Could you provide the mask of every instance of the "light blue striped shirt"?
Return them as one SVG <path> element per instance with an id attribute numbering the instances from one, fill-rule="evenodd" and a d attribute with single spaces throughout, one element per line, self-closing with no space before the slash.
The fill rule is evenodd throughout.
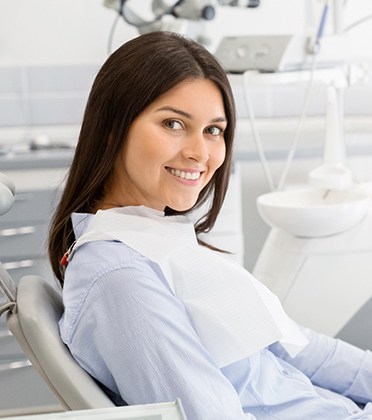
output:
<path id="1" fill-rule="evenodd" d="M 339 340 L 321 335 L 307 329 L 303 330 L 309 339 L 309 344 L 296 358 L 291 359 L 278 342 L 250 357 L 220 369 L 202 344 L 192 325 L 182 302 L 175 297 L 158 266 L 121 242 L 113 241 L 99 241 L 81 245 L 67 267 L 63 295 L 65 311 L 60 323 L 61 336 L 81 366 L 115 395 L 121 396 L 129 405 L 170 401 L 181 398 L 188 420 L 293 419 L 359 419 L 372 417 L 372 409 L 370 404 L 362 411 L 353 401 L 364 404 L 372 400 L 372 352 L 358 349 Z M 76 237 L 81 236 L 91 216 L 85 215 L 73 215 Z"/>

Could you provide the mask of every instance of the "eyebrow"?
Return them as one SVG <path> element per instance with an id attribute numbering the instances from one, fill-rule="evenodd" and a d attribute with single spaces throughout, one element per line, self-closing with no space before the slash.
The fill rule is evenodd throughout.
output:
<path id="1" fill-rule="evenodd" d="M 161 111 L 170 111 L 180 115 L 186 118 L 191 120 L 193 119 L 192 115 L 187 112 L 184 111 L 170 106 L 165 106 L 156 110 L 156 112 Z M 227 119 L 224 117 L 216 117 L 211 120 L 211 122 L 227 122 Z"/>

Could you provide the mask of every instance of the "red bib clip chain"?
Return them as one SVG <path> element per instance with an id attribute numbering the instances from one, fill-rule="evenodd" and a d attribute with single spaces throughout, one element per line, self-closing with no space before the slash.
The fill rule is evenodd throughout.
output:
<path id="1" fill-rule="evenodd" d="M 67 266 L 69 261 L 71 260 L 74 253 L 74 247 L 76 243 L 76 241 L 75 240 L 72 244 L 65 253 L 64 253 L 62 258 L 61 259 L 60 264 L 64 267 L 66 267 Z"/>

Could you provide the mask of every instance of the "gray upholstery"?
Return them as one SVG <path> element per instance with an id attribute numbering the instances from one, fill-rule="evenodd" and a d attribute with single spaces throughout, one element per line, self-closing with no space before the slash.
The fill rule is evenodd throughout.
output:
<path id="1" fill-rule="evenodd" d="M 49 386 L 67 410 L 114 407 L 113 403 L 90 376 L 81 368 L 71 355 L 68 349 L 61 340 L 59 335 L 58 322 L 63 311 L 61 293 L 41 278 L 37 276 L 26 276 L 21 279 L 17 289 L 15 306 L 9 308 L 7 316 L 8 328 L 14 335 L 32 364 Z M 9 282 L 9 276 L 2 267 L 0 271 L 0 281 L 3 285 L 4 275 L 8 276 L 6 280 Z"/>

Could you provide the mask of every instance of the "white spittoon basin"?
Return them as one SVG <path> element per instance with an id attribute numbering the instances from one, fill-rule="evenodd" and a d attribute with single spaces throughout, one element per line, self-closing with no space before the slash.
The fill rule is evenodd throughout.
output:
<path id="1" fill-rule="evenodd" d="M 273 192 L 261 195 L 257 199 L 257 205 L 258 211 L 263 220 L 270 226 L 280 228 L 284 230 L 291 235 L 301 237 L 321 237 L 335 235 L 351 228 L 365 217 L 371 205 L 371 196 L 365 191 L 357 189 L 353 189 L 345 191 L 339 190 L 309 189 L 307 190 L 293 190 Z"/>

